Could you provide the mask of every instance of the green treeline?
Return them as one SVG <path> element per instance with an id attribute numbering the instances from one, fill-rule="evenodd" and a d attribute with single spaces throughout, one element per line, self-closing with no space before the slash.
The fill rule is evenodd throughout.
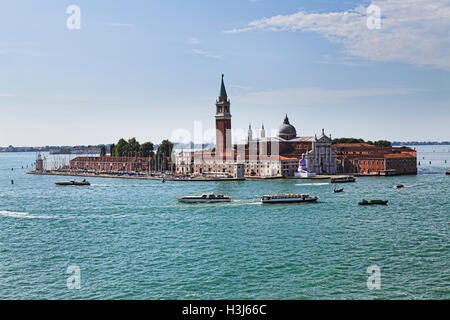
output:
<path id="1" fill-rule="evenodd" d="M 110 146 L 110 152 L 111 156 L 122 157 L 132 157 L 136 156 L 143 157 L 154 157 L 154 144 L 151 142 L 146 142 L 141 145 L 136 139 L 137 138 L 132 138 L 127 141 L 122 138 L 117 143 Z"/>
<path id="2" fill-rule="evenodd" d="M 156 154 L 154 151 L 154 144 L 151 142 L 146 142 L 141 144 L 133 137 L 127 141 L 122 138 L 115 144 L 110 144 L 110 152 L 111 156 L 120 157 L 146 157 L 150 158 L 151 166 L 155 166 L 163 170 L 169 170 L 171 164 L 171 157 L 173 149 L 173 143 L 166 139 L 161 142 L 156 151 Z M 105 151 L 102 150 L 101 152 L 103 155 Z"/>
<path id="3" fill-rule="evenodd" d="M 366 141 L 363 139 L 359 138 L 336 138 L 338 139 L 333 139 L 332 143 L 334 144 L 349 143 L 364 143 L 376 146 L 377 147 L 392 147 L 392 143 L 391 142 L 386 140 L 370 141 Z"/>

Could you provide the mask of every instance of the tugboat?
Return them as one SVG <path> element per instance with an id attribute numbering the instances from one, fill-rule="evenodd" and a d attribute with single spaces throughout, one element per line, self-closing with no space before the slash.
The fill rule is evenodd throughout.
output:
<path id="1" fill-rule="evenodd" d="M 398 184 L 393 187 L 396 189 L 398 189 L 406 187 L 402 184 Z"/>
<path id="2" fill-rule="evenodd" d="M 334 188 L 333 191 L 335 193 L 340 193 L 344 191 L 344 188 L 339 188 L 341 189 Z"/>
<path id="3" fill-rule="evenodd" d="M 218 194 L 204 194 L 200 196 L 186 196 L 178 198 L 176 199 L 180 202 L 189 203 L 214 203 L 227 202 L 231 202 L 231 197 Z"/>
<path id="4" fill-rule="evenodd" d="M 388 200 L 370 200 L 368 201 L 363 199 L 362 201 L 357 204 L 362 205 L 386 205 L 388 204 Z"/>
<path id="5" fill-rule="evenodd" d="M 73 180 L 69 181 L 55 182 L 55 185 L 60 186 L 90 186 L 90 183 L 85 179 L 81 181 L 77 181 Z"/>
<path id="6" fill-rule="evenodd" d="M 320 198 L 313 196 L 315 197 L 312 197 L 306 194 L 272 194 L 270 195 L 265 195 L 261 198 L 261 202 L 264 204 L 281 203 L 300 203 L 315 202 Z"/>
<path id="7" fill-rule="evenodd" d="M 343 176 L 345 177 L 341 177 L 331 178 L 331 183 L 347 183 L 354 182 L 357 180 L 352 176 Z"/>

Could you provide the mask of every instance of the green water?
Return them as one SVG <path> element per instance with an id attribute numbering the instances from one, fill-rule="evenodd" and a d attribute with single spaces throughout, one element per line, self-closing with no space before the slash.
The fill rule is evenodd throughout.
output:
<path id="1" fill-rule="evenodd" d="M 450 147 L 417 147 L 422 164 L 418 176 L 367 178 L 358 178 L 356 183 L 344 185 L 345 193 L 332 194 L 332 186 L 326 182 L 290 180 L 228 182 L 165 182 L 112 179 L 89 179 L 93 186 L 78 188 L 53 186 L 58 177 L 25 175 L 26 166 L 34 161 L 35 153 L 0 154 L 0 299 L 289 299 L 450 299 L 449 193 L 450 177 L 443 174 L 447 168 L 444 159 L 450 160 Z M 276 192 L 307 193 L 321 197 L 317 204 L 261 205 L 258 198 L 263 194 Z M 182 195 L 200 194 L 204 192 L 221 193 L 232 196 L 234 200 L 231 204 L 193 205 L 179 204 L 175 198 Z M 73 264 L 81 269 L 81 289 L 68 290 L 66 269 Z M 367 286 L 367 267 L 377 265 L 381 270 L 381 289 L 369 290 Z M 361 207 L 356 203 L 362 199 L 389 199 L 389 206 Z M 392 187 L 399 182 L 405 184 L 407 188 L 397 190 Z"/>

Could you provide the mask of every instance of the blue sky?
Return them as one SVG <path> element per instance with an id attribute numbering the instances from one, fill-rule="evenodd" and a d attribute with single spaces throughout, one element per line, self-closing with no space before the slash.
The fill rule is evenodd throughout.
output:
<path id="1" fill-rule="evenodd" d="M 224 73 L 233 116 L 232 127 L 246 129 L 249 123 L 258 129 L 263 122 L 268 129 L 276 129 L 282 122 L 286 112 L 300 135 L 313 135 L 323 128 L 335 137 L 361 137 L 366 139 L 413 140 L 450 140 L 448 121 L 450 117 L 450 5 L 446 0 L 334 1 L 269 0 L 115 1 L 98 0 L 80 1 L 30 1 L 3 1 L 0 8 L 0 145 L 28 146 L 33 145 L 63 145 L 112 143 L 123 137 L 158 143 L 180 127 L 193 132 L 195 121 L 202 121 L 204 129 L 214 127 L 215 100 L 220 88 L 220 75 Z M 68 5 L 77 5 L 81 10 L 81 30 L 69 30 L 66 26 Z M 381 29 L 368 29 L 366 9 L 372 2 L 381 10 Z"/>

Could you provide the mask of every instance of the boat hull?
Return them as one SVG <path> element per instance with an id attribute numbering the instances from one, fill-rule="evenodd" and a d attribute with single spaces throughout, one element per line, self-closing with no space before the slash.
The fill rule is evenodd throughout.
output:
<path id="1" fill-rule="evenodd" d="M 218 203 L 231 202 L 231 199 L 187 199 L 179 198 L 178 201 L 184 203 Z"/>
<path id="2" fill-rule="evenodd" d="M 75 182 L 72 181 L 68 182 L 55 182 L 55 185 L 58 186 L 90 186 L 90 183 L 88 182 Z"/>
<path id="3" fill-rule="evenodd" d="M 358 205 L 365 206 L 382 205 L 388 205 L 388 201 L 367 201 L 365 202 L 359 202 Z"/>
<path id="4" fill-rule="evenodd" d="M 356 181 L 357 180 L 353 177 L 347 177 L 345 178 L 331 178 L 331 183 L 351 183 Z"/>
<path id="5" fill-rule="evenodd" d="M 287 203 L 308 203 L 317 202 L 318 198 L 319 197 L 313 197 L 315 198 L 305 199 L 273 199 L 265 200 L 261 199 L 261 202 L 264 204 L 268 204 Z"/>

